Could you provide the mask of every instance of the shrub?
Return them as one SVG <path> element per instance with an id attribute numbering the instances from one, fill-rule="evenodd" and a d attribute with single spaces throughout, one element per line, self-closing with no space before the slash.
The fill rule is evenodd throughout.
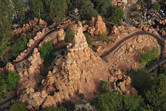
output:
<path id="1" fill-rule="evenodd" d="M 146 97 L 146 99 L 153 107 L 154 105 L 154 110 L 157 111 L 165 111 L 166 109 L 165 105 L 166 107 L 166 76 L 165 74 L 161 74 L 156 76 L 155 75 L 153 82 L 152 81 L 152 86 L 150 90 L 149 90 L 145 93 Z"/>
<path id="2" fill-rule="evenodd" d="M 131 74 L 132 84 L 139 92 L 139 93 L 143 94 L 144 92 L 145 91 L 149 89 L 150 87 L 151 89 L 151 82 L 152 84 L 150 73 L 148 73 L 146 69 L 138 69 L 137 71 L 133 71 L 135 72 Z"/>
<path id="3" fill-rule="evenodd" d="M 94 100 L 94 104 L 99 111 L 123 111 L 121 110 L 128 111 L 148 111 L 143 107 L 145 107 L 144 100 L 144 99 L 139 96 L 131 95 L 124 96 L 120 95 L 115 92 L 108 92 L 103 94 L 102 94 L 95 99 Z"/>
<path id="4" fill-rule="evenodd" d="M 109 43 L 109 37 L 107 35 L 103 34 L 101 34 L 100 37 L 101 40 L 106 42 Z"/>
<path id="5" fill-rule="evenodd" d="M 70 101 L 65 101 L 67 102 L 63 102 L 62 104 L 67 110 L 68 111 L 74 111 L 75 107 L 75 104 Z"/>
<path id="6" fill-rule="evenodd" d="M 87 43 L 90 45 L 92 44 L 91 37 L 88 33 L 84 33 L 84 34 L 86 38 Z"/>
<path id="7" fill-rule="evenodd" d="M 109 12 L 110 12 L 110 16 L 109 20 L 115 24 L 120 24 L 120 23 L 123 18 L 123 13 L 124 15 L 122 8 L 121 7 L 113 6 L 112 6 Z"/>
<path id="8" fill-rule="evenodd" d="M 152 8 L 158 11 L 160 10 L 161 5 L 159 3 L 155 3 L 157 4 L 154 4 Z"/>
<path id="9" fill-rule="evenodd" d="M 16 40 L 16 41 L 13 45 L 12 54 L 14 58 L 16 57 L 23 51 L 27 48 L 27 45 L 28 41 L 33 37 L 31 36 L 26 36 L 28 37 L 21 36 L 20 38 Z"/>
<path id="10" fill-rule="evenodd" d="M 22 103 L 15 103 L 17 104 L 13 104 L 11 107 L 10 105 L 10 111 L 28 111 L 26 107 L 27 107 L 26 104 Z"/>
<path id="11" fill-rule="evenodd" d="M 16 88 L 16 84 L 20 81 L 20 75 L 18 74 L 14 71 L 9 71 L 8 75 L 6 79 L 7 84 L 7 88 L 10 90 L 14 88 Z"/>
<path id="12" fill-rule="evenodd" d="M 47 108 L 42 111 L 67 111 L 67 109 L 62 106 L 58 108 L 52 107 Z"/>
<path id="13" fill-rule="evenodd" d="M 99 86 L 99 90 L 102 94 L 103 93 L 110 91 L 110 86 L 108 82 L 101 80 Z"/>
<path id="14" fill-rule="evenodd" d="M 42 45 L 40 52 L 42 53 L 40 55 L 41 57 L 44 61 L 44 65 L 48 65 L 48 63 L 49 63 L 53 60 L 54 56 L 53 50 L 54 51 L 52 42 L 47 42 L 43 44 L 43 47 Z"/>
<path id="15" fill-rule="evenodd" d="M 79 96 L 80 99 L 84 99 L 84 94 L 82 93 L 80 93 Z"/>
<path id="16" fill-rule="evenodd" d="M 5 75 L 1 73 L 0 76 L 0 90 L 2 91 L 7 87 L 6 78 L 5 80 Z"/>
<path id="17" fill-rule="evenodd" d="M 72 42 L 74 38 L 74 32 L 69 28 L 68 27 L 65 31 L 65 42 L 69 43 L 73 43 Z"/>
<path id="18" fill-rule="evenodd" d="M 141 8 L 144 8 L 146 4 L 145 1 L 142 1 L 141 4 Z"/>
<path id="19" fill-rule="evenodd" d="M 157 57 L 158 53 L 158 49 L 156 48 L 154 48 L 150 51 L 148 51 L 142 54 L 141 56 L 140 63 L 144 64 L 144 65 L 148 64 L 151 60 L 155 60 Z"/>

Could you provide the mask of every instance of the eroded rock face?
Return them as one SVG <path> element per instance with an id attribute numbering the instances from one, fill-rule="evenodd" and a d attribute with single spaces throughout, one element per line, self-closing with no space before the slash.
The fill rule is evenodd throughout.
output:
<path id="1" fill-rule="evenodd" d="M 34 36 L 38 33 L 37 32 L 41 31 L 42 29 L 47 27 L 47 22 L 45 22 L 45 21 L 41 19 L 39 20 L 38 18 L 34 18 L 34 20 L 30 20 L 29 23 L 25 24 L 24 23 L 22 28 L 15 29 L 13 32 L 13 37 L 16 38 L 22 35 L 23 36 L 31 35 Z"/>
<path id="2" fill-rule="evenodd" d="M 105 24 L 104 21 L 103 21 L 101 16 L 99 16 L 96 18 L 92 17 L 91 21 L 90 22 L 90 26 L 88 30 L 88 32 L 92 35 L 98 35 L 103 34 L 107 34 L 107 29 Z"/>
<path id="3" fill-rule="evenodd" d="M 5 65 L 5 71 L 7 72 L 11 71 L 15 71 L 14 65 L 10 63 L 7 63 L 6 67 Z"/>
<path id="4" fill-rule="evenodd" d="M 54 96 L 48 96 L 46 100 L 44 102 L 42 106 L 43 108 L 51 106 L 56 106 L 57 102 L 61 102 L 64 100 L 68 100 L 76 96 L 75 93 L 79 92 L 80 93 L 84 93 L 86 97 L 88 94 L 92 94 L 95 89 L 95 87 L 88 88 L 87 86 L 88 85 L 93 85 L 94 83 L 93 79 L 90 78 L 94 76 L 98 73 L 102 71 L 102 62 L 101 58 L 94 54 L 94 52 L 89 48 L 84 35 L 82 31 L 82 25 L 80 24 L 79 23 L 78 28 L 76 34 L 73 41 L 73 44 L 68 46 L 68 53 L 65 59 L 60 60 L 54 68 L 54 70 L 48 74 L 47 79 L 42 82 L 44 89 L 48 91 L 48 93 L 54 92 L 53 95 Z M 56 89 L 52 86 L 56 86 Z M 55 91 L 58 89 L 58 92 Z M 86 89 L 87 87 L 87 90 L 84 89 Z"/>
<path id="5" fill-rule="evenodd" d="M 39 55 L 37 50 L 35 48 L 33 56 L 28 59 L 32 65 L 30 65 L 28 69 L 27 67 L 27 71 L 28 72 L 24 71 L 21 73 L 28 73 L 29 76 L 25 77 L 23 77 L 22 82 L 19 89 L 21 93 L 20 100 L 22 102 L 28 102 L 28 107 L 29 109 L 33 108 L 38 109 L 41 105 L 43 109 L 44 108 L 52 106 L 56 106 L 60 103 L 67 100 L 70 100 L 74 102 L 79 99 L 78 98 L 78 93 L 83 93 L 87 99 L 91 99 L 91 98 L 95 97 L 94 92 L 97 92 L 100 80 L 102 80 L 115 84 L 115 85 L 112 89 L 116 90 L 117 87 L 120 87 L 124 94 L 131 94 L 135 91 L 133 87 L 131 85 L 131 79 L 128 77 L 122 74 L 121 71 L 115 72 L 116 71 L 111 72 L 109 69 L 109 64 L 103 62 L 101 58 L 89 48 L 85 37 L 83 33 L 82 24 L 79 22 L 77 26 L 78 27 L 76 33 L 74 37 L 73 43 L 68 45 L 67 48 L 67 55 L 64 59 L 62 58 L 58 59 L 55 64 L 56 64 L 53 69 L 53 70 L 49 72 L 45 79 L 41 79 L 41 85 L 37 87 L 37 83 L 40 80 L 35 78 L 35 75 L 37 75 L 38 79 L 40 75 L 34 73 L 37 71 L 38 73 L 38 68 L 35 68 L 35 62 L 37 62 L 39 66 L 41 66 L 42 61 L 38 63 L 37 60 L 41 60 L 38 57 Z M 116 82 L 119 79 L 123 79 L 122 83 L 118 83 L 121 85 L 116 85 Z M 38 59 L 34 59 L 36 55 Z M 35 69 L 31 69 L 33 65 Z M 39 73 L 43 73 L 41 71 L 41 69 Z"/>

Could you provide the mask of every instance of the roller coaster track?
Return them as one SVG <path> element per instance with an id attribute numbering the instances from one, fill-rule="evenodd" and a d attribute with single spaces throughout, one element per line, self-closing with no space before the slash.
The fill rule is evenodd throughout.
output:
<path id="1" fill-rule="evenodd" d="M 133 34 L 126 37 L 120 41 L 112 48 L 106 52 L 105 52 L 99 57 L 103 58 L 107 56 L 112 52 L 118 48 L 122 43 L 131 38 L 133 38 L 138 35 L 149 35 L 155 38 L 160 46 L 160 60 L 149 66 L 151 67 L 147 68 L 149 72 L 150 72 L 159 66 L 160 66 L 165 63 L 166 63 L 166 56 L 163 56 L 164 45 L 164 41 L 158 36 L 148 32 L 142 31 L 138 31 L 140 32 L 137 32 Z M 24 60 L 29 57 L 32 53 L 35 47 L 37 47 L 40 43 L 41 42 L 51 33 L 57 31 L 57 30 L 55 27 L 53 28 L 48 32 L 39 40 L 34 44 L 28 52 L 26 56 L 22 59 L 18 61 L 13 62 L 11 63 L 16 64 Z M 140 0 L 139 0 L 129 8 L 127 9 L 126 10 L 124 14 L 124 18 L 127 24 L 134 26 L 138 28 L 138 25 L 137 25 L 133 23 L 129 20 L 129 12 L 134 9 L 137 5 L 138 4 L 142 1 Z M 17 93 L 16 95 L 10 97 L 6 99 L 0 103 L 0 106 L 7 103 L 8 102 L 17 97 Z"/>
<path id="2" fill-rule="evenodd" d="M 126 37 L 120 41 L 112 48 L 106 52 L 101 55 L 100 57 L 103 58 L 107 56 L 122 44 L 122 43 L 131 38 L 133 38 L 138 35 L 149 35 L 155 38 L 160 46 L 161 47 L 160 50 L 160 59 L 162 57 L 164 48 L 164 44 L 163 40 L 158 37 L 158 36 L 148 32 L 142 31 L 138 31 L 140 32 L 135 32 L 135 33 Z"/>
<path id="3" fill-rule="evenodd" d="M 30 54 L 32 54 L 34 49 L 39 46 L 40 43 L 50 34 L 56 31 L 57 31 L 59 30 L 55 27 L 57 26 L 56 24 L 54 27 L 50 28 L 48 32 L 44 35 L 43 36 L 42 38 L 35 42 L 35 43 L 28 51 L 26 56 L 23 56 L 25 57 L 20 60 L 11 62 L 12 64 L 16 65 L 16 64 L 21 62 L 26 59 L 30 56 L 32 55 Z M 16 94 L 8 98 L 1 102 L 0 101 L 0 106 L 4 105 L 5 104 L 18 97 L 18 95 Z M 62 27 L 59 28 L 64 28 L 74 23 L 78 21 L 78 19 L 76 20 L 71 21 L 71 23 L 69 23 L 69 25 L 66 25 L 66 22 L 65 25 Z M 8 62 L 5 58 L 4 56 L 3 58 L 4 60 L 3 61 L 7 63 Z M 48 70 L 45 72 L 44 73 L 48 72 Z M 1 107 L 0 109 L 1 111 Z"/>
<path id="4" fill-rule="evenodd" d="M 156 62 L 152 64 L 150 64 L 148 68 L 146 69 L 150 72 L 154 70 L 155 69 L 159 67 L 157 66 L 160 66 L 165 63 L 166 63 L 166 55 L 163 55 L 164 47 L 164 40 L 161 39 L 163 38 L 161 34 L 160 37 L 154 34 L 148 32 L 142 31 L 138 31 L 140 32 L 137 32 L 133 34 L 126 37 L 117 43 L 116 45 L 106 52 L 105 52 L 99 57 L 103 58 L 107 56 L 117 48 L 124 42 L 129 39 L 134 37 L 138 35 L 149 35 L 155 38 L 160 46 L 160 52 L 159 61 Z M 130 21 L 129 16 L 130 11 L 132 11 L 137 5 L 141 3 L 141 0 L 137 0 L 132 6 L 126 9 L 125 10 L 124 14 L 124 18 L 127 24 L 135 27 L 138 28 L 138 25 L 133 23 L 133 22 Z"/>

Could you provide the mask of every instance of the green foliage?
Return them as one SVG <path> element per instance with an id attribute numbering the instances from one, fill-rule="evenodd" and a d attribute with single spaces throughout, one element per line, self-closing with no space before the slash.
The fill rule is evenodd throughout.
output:
<path id="1" fill-rule="evenodd" d="M 131 76 L 132 81 L 132 85 L 142 94 L 143 94 L 143 92 L 151 88 L 151 82 L 152 84 L 150 73 L 148 73 L 146 69 L 138 69 L 138 70 L 134 72 Z"/>
<path id="2" fill-rule="evenodd" d="M 70 101 L 65 101 L 67 102 L 63 102 L 62 104 L 67 110 L 68 111 L 74 111 L 75 107 L 75 104 Z"/>
<path id="3" fill-rule="evenodd" d="M 159 3 L 155 3 L 157 4 L 154 4 L 152 8 L 158 11 L 160 10 L 161 5 Z"/>
<path id="4" fill-rule="evenodd" d="M 14 58 L 16 57 L 23 51 L 27 48 L 27 44 L 28 42 L 32 37 L 33 36 L 29 36 L 25 37 L 23 36 L 19 38 L 18 38 L 13 45 L 12 54 Z"/>
<path id="5" fill-rule="evenodd" d="M 14 71 L 9 71 L 8 75 L 6 77 L 4 74 L 0 74 L 0 92 L 2 92 L 3 94 L 4 89 L 13 90 L 11 89 L 16 88 L 16 84 L 19 82 L 20 78 L 19 74 L 18 74 Z"/>
<path id="6" fill-rule="evenodd" d="M 41 18 L 45 17 L 44 10 L 44 5 L 42 0 L 28 0 L 28 3 L 30 8 L 34 15 L 32 16 L 34 17 Z"/>
<path id="7" fill-rule="evenodd" d="M 116 24 L 120 24 L 121 20 L 123 19 L 123 15 L 124 13 L 121 7 L 113 6 L 112 6 L 109 12 L 110 12 L 110 16 L 109 20 L 114 23 Z"/>
<path id="8" fill-rule="evenodd" d="M 86 38 L 87 43 L 90 45 L 92 44 L 91 37 L 89 34 L 90 33 L 84 33 L 84 34 Z"/>
<path id="9" fill-rule="evenodd" d="M 23 0 L 11 0 L 14 6 L 13 12 L 15 13 L 19 21 L 22 22 L 25 18 L 25 2 L 24 4 Z"/>
<path id="10" fill-rule="evenodd" d="M 65 16 L 67 9 L 67 1 L 65 0 L 44 0 L 44 1 L 46 12 L 45 12 L 47 16 L 46 15 L 47 20 L 55 22 L 58 22 L 64 19 L 65 17 Z"/>
<path id="11" fill-rule="evenodd" d="M 58 108 L 52 107 L 47 108 L 42 111 L 67 111 L 67 109 L 62 106 Z"/>
<path id="12" fill-rule="evenodd" d="M 96 105 L 99 110 L 102 111 L 111 111 L 109 110 L 114 111 L 119 111 L 123 109 L 122 104 L 123 106 L 122 100 L 122 96 L 119 95 L 113 92 L 109 92 L 104 94 L 103 94 L 98 97 L 97 97 L 96 101 Z"/>
<path id="13" fill-rule="evenodd" d="M 5 75 L 1 73 L 0 76 L 0 91 L 3 91 L 7 86 L 6 80 L 5 79 Z"/>
<path id="14" fill-rule="evenodd" d="M 90 17 L 97 17 L 98 13 L 94 8 L 94 7 L 93 3 L 89 0 L 75 0 L 74 2 L 74 6 L 79 8 L 81 17 L 83 19 L 87 19 L 88 20 L 92 18 Z"/>
<path id="15" fill-rule="evenodd" d="M 142 54 L 141 57 L 140 62 L 145 65 L 149 63 L 151 60 L 155 60 L 158 54 L 158 49 L 156 48 L 154 48 L 150 51 L 148 51 Z"/>
<path id="16" fill-rule="evenodd" d="M 152 88 L 145 93 L 146 97 L 146 100 L 153 106 L 155 111 L 165 111 L 166 109 L 166 76 L 165 74 L 161 74 L 157 76 L 156 76 L 153 81 L 152 86 Z"/>
<path id="17" fill-rule="evenodd" d="M 109 43 L 109 37 L 107 35 L 103 34 L 101 34 L 100 37 L 101 40 L 106 42 Z"/>
<path id="18" fill-rule="evenodd" d="M 111 7 L 112 0 L 91 0 L 92 2 L 93 3 L 94 3 L 95 8 L 98 12 L 99 13 L 103 16 L 106 17 L 108 16 L 109 10 Z"/>
<path id="19" fill-rule="evenodd" d="M 40 52 L 42 53 L 40 55 L 41 57 L 44 61 L 44 65 L 48 65 L 48 63 L 52 62 L 52 61 L 54 57 L 54 53 L 53 52 L 54 50 L 52 42 L 47 42 L 43 44 L 43 47 L 42 45 Z"/>
<path id="20" fill-rule="evenodd" d="M 22 103 L 15 103 L 17 104 L 12 104 L 14 105 L 10 106 L 10 111 L 27 111 L 29 110 L 25 107 L 27 107 L 26 104 Z"/>
<path id="21" fill-rule="evenodd" d="M 99 90 L 102 94 L 103 93 L 110 91 L 110 86 L 108 82 L 102 80 L 100 81 Z"/>
<path id="22" fill-rule="evenodd" d="M 131 95 L 126 95 L 125 97 L 124 95 L 123 102 L 125 104 L 123 104 L 125 111 L 143 111 L 144 109 L 144 100 L 141 96 Z"/>
<path id="23" fill-rule="evenodd" d="M 8 0 L 0 0 L 0 8 L 1 6 L 0 11 L 0 55 L 2 58 L 3 54 L 5 54 L 6 53 L 10 44 L 10 40 L 12 36 L 11 25 L 12 27 L 12 20 L 11 16 L 13 15 L 12 9 L 11 11 L 12 7 L 9 5 L 7 5 L 11 2 Z"/>
<path id="24" fill-rule="evenodd" d="M 146 4 L 145 1 L 142 1 L 141 4 L 141 8 L 144 8 Z"/>
<path id="25" fill-rule="evenodd" d="M 7 88 L 10 90 L 14 88 L 16 88 L 16 84 L 20 81 L 20 75 L 18 74 L 14 71 L 9 71 L 7 78 L 6 77 Z"/>
<path id="26" fill-rule="evenodd" d="M 79 96 L 80 99 L 84 99 L 84 94 L 82 93 L 80 93 Z"/>
<path id="27" fill-rule="evenodd" d="M 68 27 L 65 31 L 65 42 L 69 43 L 73 43 L 72 42 L 74 38 L 74 32 L 69 28 Z"/>
<path id="28" fill-rule="evenodd" d="M 99 111 L 123 111 L 121 110 L 128 111 L 147 111 L 145 110 L 149 108 L 145 108 L 144 99 L 142 97 L 134 95 L 129 95 L 123 96 L 118 94 L 114 92 L 108 92 L 106 93 L 105 93 L 99 96 L 94 100 L 94 104 Z"/>
<path id="29" fill-rule="evenodd" d="M 133 14 L 135 15 L 130 15 L 131 20 L 132 19 L 135 19 L 139 17 L 139 14 Z"/>

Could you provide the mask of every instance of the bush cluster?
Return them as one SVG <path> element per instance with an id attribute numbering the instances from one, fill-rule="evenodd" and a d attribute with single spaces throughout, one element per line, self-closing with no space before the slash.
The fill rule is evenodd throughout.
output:
<path id="1" fill-rule="evenodd" d="M 40 54 L 41 58 L 44 60 L 44 64 L 45 66 L 52 62 L 52 61 L 54 58 L 54 50 L 52 42 L 45 42 L 41 48 L 40 52 L 42 53 Z"/>

